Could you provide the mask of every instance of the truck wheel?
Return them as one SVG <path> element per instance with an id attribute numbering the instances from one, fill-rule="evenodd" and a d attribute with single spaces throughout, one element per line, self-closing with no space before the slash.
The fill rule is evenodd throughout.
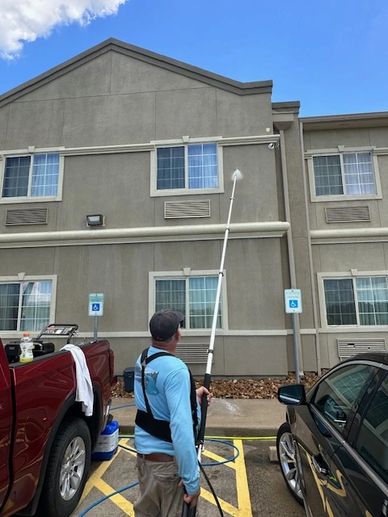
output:
<path id="1" fill-rule="evenodd" d="M 54 441 L 46 472 L 40 507 L 43 515 L 47 517 L 68 517 L 75 509 L 82 494 L 87 478 L 90 466 L 91 454 L 91 436 L 87 425 L 82 419 L 78 418 L 66 423 L 59 431 Z"/>

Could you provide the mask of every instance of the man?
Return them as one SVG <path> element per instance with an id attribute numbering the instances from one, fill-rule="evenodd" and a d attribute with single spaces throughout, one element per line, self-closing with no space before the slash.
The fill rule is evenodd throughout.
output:
<path id="1" fill-rule="evenodd" d="M 185 363 L 175 356 L 176 348 L 181 336 L 179 329 L 185 319 L 179 311 L 163 310 L 153 314 L 149 324 L 153 344 L 138 358 L 135 369 L 135 399 L 138 410 L 136 418 L 135 437 L 140 494 L 134 508 L 136 517 L 181 517 L 183 502 L 196 506 L 200 490 L 200 476 L 195 447 L 195 432 L 198 425 L 199 403 L 203 395 L 209 396 L 208 390 L 203 387 L 196 390 L 190 373 Z"/>

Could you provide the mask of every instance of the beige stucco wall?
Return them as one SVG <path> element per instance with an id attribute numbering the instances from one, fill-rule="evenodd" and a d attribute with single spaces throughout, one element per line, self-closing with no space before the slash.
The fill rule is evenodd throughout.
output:
<path id="1" fill-rule="evenodd" d="M 381 184 L 382 197 L 378 199 L 362 199 L 327 201 L 312 202 L 308 189 L 308 211 L 311 230 L 339 230 L 338 235 L 326 240 L 317 238 L 312 240 L 312 249 L 314 282 L 319 318 L 317 327 L 319 334 L 321 364 L 324 369 L 330 367 L 338 362 L 337 339 L 351 342 L 366 339 L 384 339 L 388 343 L 388 332 L 385 328 L 361 327 L 356 328 L 346 327 L 328 327 L 325 320 L 323 292 L 319 288 L 318 273 L 348 273 L 352 270 L 367 274 L 379 271 L 388 272 L 387 248 L 386 238 L 372 239 L 368 235 L 348 237 L 341 235 L 341 231 L 352 229 L 379 228 L 388 226 L 388 206 L 386 200 L 388 189 L 388 157 L 379 153 L 379 148 L 384 148 L 388 139 L 388 127 L 354 127 L 343 129 L 339 127 L 322 130 L 304 130 L 305 151 L 329 149 L 334 149 L 341 145 L 347 148 L 367 147 L 374 148 L 377 155 L 378 171 L 378 179 Z M 370 214 L 370 222 L 327 223 L 325 217 L 325 207 L 353 207 L 355 206 L 368 206 Z M 311 179 L 306 160 L 306 180 L 309 186 Z"/>
<path id="2" fill-rule="evenodd" d="M 61 202 L 0 204 L 0 233 L 81 231 L 86 229 L 85 216 L 91 212 L 105 215 L 105 229 L 161 227 L 199 225 L 196 236 L 154 237 L 148 241 L 120 238 L 108 245 L 95 241 L 72 243 L 59 240 L 53 245 L 42 240 L 26 249 L 22 245 L 1 244 L 0 277 L 24 272 L 28 275 L 57 275 L 56 320 L 77 321 L 84 336 L 91 333 L 92 323 L 87 314 L 88 292 L 105 292 L 105 313 L 100 322 L 100 333 L 110 339 L 115 350 L 117 373 L 133 363 L 137 353 L 148 343 L 147 326 L 149 315 L 149 273 L 153 271 L 218 270 L 223 235 L 206 235 L 200 233 L 207 224 L 224 224 L 230 203 L 231 173 L 238 167 L 245 177 L 237 186 L 232 219 L 233 223 L 285 221 L 286 216 L 283 173 L 287 172 L 288 196 L 297 288 L 302 289 L 303 311 L 299 319 L 304 370 L 308 371 L 317 369 L 317 352 L 323 369 L 338 362 L 337 337 L 353 339 L 374 335 L 387 337 L 384 330 L 326 329 L 321 319 L 321 301 L 316 274 L 328 272 L 387 270 L 388 245 L 383 237 L 377 242 L 368 238 L 322 242 L 311 238 L 310 230 L 388 227 L 388 209 L 385 200 L 388 189 L 388 155 L 377 152 L 382 199 L 342 201 L 311 202 L 309 172 L 303 161 L 297 107 L 277 107 L 273 116 L 270 92 L 240 95 L 191 73 L 153 64 L 119 52 L 109 51 L 78 65 L 67 68 L 53 80 L 48 79 L 25 90 L 25 94 L 0 108 L 0 152 L 27 148 L 64 147 L 63 195 Z M 290 287 L 289 255 L 286 236 L 253 233 L 230 235 L 225 269 L 226 275 L 228 328 L 217 334 L 214 375 L 282 375 L 294 366 L 291 318 L 284 313 L 283 290 Z M 222 145 L 224 191 L 200 194 L 151 196 L 151 149 L 88 151 L 77 157 L 69 148 L 147 144 L 155 140 L 182 139 L 182 137 L 236 139 L 231 145 Z M 388 127 L 353 127 L 304 131 L 304 150 L 365 146 L 387 147 Z M 210 217 L 168 220 L 164 218 L 164 201 L 189 201 L 194 199 L 210 201 Z M 48 225 L 5 227 L 6 211 L 11 208 L 48 207 Z M 355 206 L 369 206 L 372 222 L 326 224 L 324 207 Z M 268 148 L 266 136 L 284 130 L 284 147 Z M 209 331 L 195 334 L 186 333 L 183 343 L 207 343 Z M 204 365 L 193 365 L 194 373 L 201 373 Z M 258 136 L 265 140 L 239 140 Z"/>
<path id="3" fill-rule="evenodd" d="M 180 271 L 184 266 L 194 270 L 217 269 L 221 254 L 222 240 L 208 242 L 156 243 L 53 247 L 34 249 L 3 249 L 0 267 L 0 276 L 14 276 L 23 271 L 27 276 L 57 274 L 56 311 L 55 320 L 59 322 L 78 322 L 82 336 L 92 332 L 93 322 L 88 316 L 88 292 L 101 292 L 105 293 L 104 315 L 99 321 L 99 330 L 102 336 L 109 338 L 115 351 L 117 373 L 121 372 L 125 365 L 130 366 L 142 345 L 148 344 L 149 295 L 149 271 Z M 236 331 L 232 337 L 226 330 L 217 337 L 220 347 L 216 354 L 215 371 L 218 375 L 274 374 L 279 375 L 287 372 L 285 338 L 282 334 L 284 321 L 283 306 L 283 284 L 279 271 L 281 267 L 280 239 L 230 239 L 225 279 L 227 288 L 229 331 Z M 184 343 L 195 342 L 208 343 L 210 331 L 184 332 Z M 268 331 L 274 335 L 260 335 Z M 114 337 L 121 332 L 122 338 Z"/>

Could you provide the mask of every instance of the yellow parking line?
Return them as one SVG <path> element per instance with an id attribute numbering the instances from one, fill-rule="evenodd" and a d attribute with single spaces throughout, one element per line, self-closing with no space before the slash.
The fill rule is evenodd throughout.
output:
<path id="1" fill-rule="evenodd" d="M 221 463 L 227 467 L 234 469 L 236 469 L 236 467 L 235 463 L 231 462 L 227 463 L 223 463 L 226 461 L 226 458 L 224 458 L 215 453 L 212 452 L 208 450 L 204 450 L 202 454 L 202 455 L 207 457 L 213 460 Z"/>
<path id="2" fill-rule="evenodd" d="M 241 515 L 238 508 L 235 507 L 226 501 L 218 497 L 219 502 L 223 511 L 227 512 L 229 514 L 234 517 L 238 517 Z M 205 489 L 201 488 L 201 492 L 200 497 L 204 499 L 213 505 L 216 505 L 213 494 L 209 491 Z"/>
<path id="3" fill-rule="evenodd" d="M 89 478 L 85 486 L 80 502 L 82 502 L 87 496 L 94 487 L 97 480 L 101 478 L 120 452 L 118 449 L 118 452 L 113 456 L 111 460 L 102 462 Z"/>
<path id="4" fill-rule="evenodd" d="M 276 436 L 205 436 L 205 441 L 206 443 L 206 439 L 212 439 L 223 440 L 227 441 L 234 440 L 257 441 L 274 441 L 276 440 Z"/>
<path id="5" fill-rule="evenodd" d="M 117 506 L 127 515 L 134 517 L 134 512 L 132 503 L 125 498 L 119 494 L 116 494 L 109 499 Z M 104 495 L 109 495 L 115 491 L 111 486 L 101 479 L 98 479 L 95 483 L 95 487 L 99 489 Z"/>
<path id="6" fill-rule="evenodd" d="M 238 457 L 232 462 L 222 464 L 235 470 L 237 499 L 237 508 L 228 502 L 220 498 L 219 499 L 220 504 L 224 512 L 234 517 L 252 517 L 252 511 L 249 491 L 242 439 L 234 439 L 233 443 L 236 448 L 240 450 Z M 81 501 L 89 494 L 92 488 L 96 488 L 105 495 L 110 495 L 116 490 L 103 480 L 102 477 L 115 459 L 116 459 L 121 450 L 125 451 L 131 455 L 135 456 L 134 452 L 124 449 L 119 449 L 118 453 L 109 461 L 102 462 L 89 479 L 84 490 Z M 134 516 L 133 504 L 128 500 L 119 494 L 115 494 L 110 499 L 123 513 L 123 515 Z M 204 450 L 203 455 L 215 461 L 223 462 L 227 459 L 219 455 L 208 450 Z M 201 488 L 201 497 L 213 505 L 215 505 L 213 494 L 209 491 Z M 119 444 L 127 445 L 127 440 L 121 439 Z"/>
<path id="7" fill-rule="evenodd" d="M 248 482 L 246 470 L 243 446 L 242 440 L 234 440 L 234 444 L 240 451 L 240 455 L 235 459 L 236 469 L 236 480 L 237 496 L 239 513 L 238 515 L 242 517 L 252 517 L 252 512 Z"/>
<path id="8" fill-rule="evenodd" d="M 128 443 L 128 438 L 124 438 L 119 440 L 119 445 L 121 445 L 123 447 L 122 450 L 126 451 L 126 452 L 135 457 L 137 453 L 133 449 L 133 451 L 127 448 L 131 446 Z"/>

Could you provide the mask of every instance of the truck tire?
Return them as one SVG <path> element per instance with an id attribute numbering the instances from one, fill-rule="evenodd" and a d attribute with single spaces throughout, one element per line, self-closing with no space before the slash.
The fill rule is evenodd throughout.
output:
<path id="1" fill-rule="evenodd" d="M 62 426 L 55 437 L 46 471 L 45 479 L 41 496 L 38 514 L 47 517 L 68 517 L 75 509 L 82 494 L 89 473 L 91 457 L 91 439 L 89 429 L 85 421 L 79 418 L 66 421 Z"/>

